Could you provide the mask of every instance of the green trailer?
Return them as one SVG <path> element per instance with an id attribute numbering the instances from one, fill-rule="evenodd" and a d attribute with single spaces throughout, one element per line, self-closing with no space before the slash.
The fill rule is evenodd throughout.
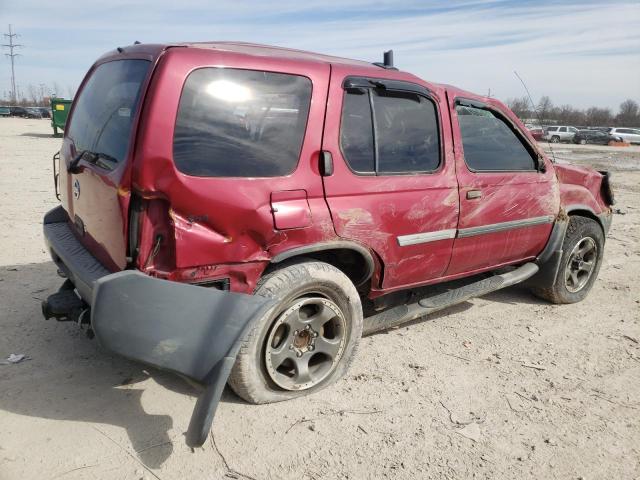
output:
<path id="1" fill-rule="evenodd" d="M 60 98 L 51 98 L 51 124 L 53 128 L 54 132 L 54 136 L 62 136 L 62 133 L 58 133 L 58 129 L 64 131 L 65 126 L 72 101 L 73 100 L 69 100 Z"/>

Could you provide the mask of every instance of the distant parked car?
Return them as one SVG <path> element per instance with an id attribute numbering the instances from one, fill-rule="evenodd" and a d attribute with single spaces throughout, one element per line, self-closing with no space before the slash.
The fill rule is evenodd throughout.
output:
<path id="1" fill-rule="evenodd" d="M 608 133 L 597 130 L 580 130 L 575 135 L 573 141 L 575 143 L 583 145 L 588 144 L 596 144 L 607 145 L 611 142 L 619 142 L 624 140 L 618 135 L 612 135 Z"/>
<path id="2" fill-rule="evenodd" d="M 612 135 L 621 137 L 624 141 L 636 144 L 640 144 L 640 129 L 624 128 L 609 128 L 608 133 Z"/>
<path id="3" fill-rule="evenodd" d="M 40 110 L 43 119 L 44 118 L 51 118 L 51 113 L 49 108 L 45 107 L 36 107 Z"/>
<path id="4" fill-rule="evenodd" d="M 0 116 L 5 117 L 9 117 L 11 114 L 9 107 L 4 106 L 0 106 Z"/>
<path id="5" fill-rule="evenodd" d="M 28 114 L 27 110 L 23 107 L 15 106 L 10 106 L 12 107 L 9 107 L 11 116 L 27 118 Z"/>
<path id="6" fill-rule="evenodd" d="M 27 118 L 36 118 L 40 119 L 43 118 L 42 112 L 41 112 L 39 108 L 35 107 L 26 107 L 25 109 L 27 113 Z"/>
<path id="7" fill-rule="evenodd" d="M 575 135 L 578 131 L 578 129 L 572 126 L 554 126 L 545 128 L 547 131 L 546 138 L 552 143 L 569 142 L 573 141 Z"/>
<path id="8" fill-rule="evenodd" d="M 530 126 L 531 127 L 526 127 L 530 130 L 529 131 L 533 137 L 536 141 L 540 141 L 543 140 L 545 133 L 542 127 Z"/>

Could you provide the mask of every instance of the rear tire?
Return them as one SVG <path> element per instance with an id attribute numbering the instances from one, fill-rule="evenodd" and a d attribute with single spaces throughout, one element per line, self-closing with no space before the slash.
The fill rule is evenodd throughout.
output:
<path id="1" fill-rule="evenodd" d="M 277 300 L 277 305 L 257 321 L 243 342 L 230 375 L 228 382 L 236 394 L 248 402 L 256 404 L 269 403 L 291 399 L 321 390 L 343 376 L 353 360 L 363 327 L 363 316 L 360 298 L 354 285 L 344 273 L 327 263 L 310 260 L 287 265 L 264 276 L 258 283 L 255 294 Z"/>
<path id="2" fill-rule="evenodd" d="M 587 140 L 585 139 L 581 139 L 579 143 L 581 144 L 579 145 L 585 145 L 587 144 Z"/>
<path id="3" fill-rule="evenodd" d="M 563 244 L 563 252 L 558 271 L 553 286 L 546 288 L 535 288 L 531 290 L 537 296 L 556 304 L 566 304 L 579 302 L 585 298 L 595 282 L 602 262 L 604 243 L 604 234 L 600 225 L 593 219 L 580 216 L 571 216 Z"/>

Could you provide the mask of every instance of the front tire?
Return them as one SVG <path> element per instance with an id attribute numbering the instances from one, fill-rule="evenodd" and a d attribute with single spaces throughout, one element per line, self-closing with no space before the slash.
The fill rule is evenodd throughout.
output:
<path id="1" fill-rule="evenodd" d="M 354 285 L 344 273 L 327 263 L 311 260 L 287 265 L 266 275 L 259 281 L 254 294 L 277 300 L 276 306 L 258 320 L 243 342 L 230 375 L 228 382 L 236 394 L 248 402 L 256 404 L 277 402 L 294 398 L 323 389 L 343 376 L 353 359 L 363 328 L 363 314 L 359 295 Z"/>
<path id="2" fill-rule="evenodd" d="M 587 140 L 586 139 L 582 139 L 579 141 L 580 145 L 585 145 L 587 144 Z"/>
<path id="3" fill-rule="evenodd" d="M 602 262 L 604 245 L 604 234 L 600 225 L 594 219 L 578 216 L 571 216 L 563 244 L 563 252 L 558 271 L 553 285 L 548 288 L 534 288 L 533 293 L 537 296 L 556 304 L 567 304 L 579 302 L 585 298 L 595 282 Z"/>
<path id="4" fill-rule="evenodd" d="M 551 141 L 551 143 L 560 143 L 560 137 L 558 136 L 552 136 Z"/>

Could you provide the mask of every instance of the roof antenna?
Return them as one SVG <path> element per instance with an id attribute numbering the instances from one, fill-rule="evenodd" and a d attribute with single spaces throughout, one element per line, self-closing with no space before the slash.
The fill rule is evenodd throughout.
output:
<path id="1" fill-rule="evenodd" d="M 383 53 L 383 61 L 382 63 L 378 62 L 374 62 L 373 64 L 380 67 L 387 69 L 393 70 L 397 70 L 398 69 L 394 67 L 393 54 L 393 50 L 388 50 Z"/>
<path id="2" fill-rule="evenodd" d="M 529 101 L 539 123 L 544 135 L 544 125 L 543 125 L 537 109 L 536 109 L 529 91 L 525 83 L 518 73 L 514 69 L 514 74 L 519 80 L 522 84 L 527 94 Z M 557 163 L 556 161 L 555 154 L 552 147 L 547 135 L 547 143 L 553 159 L 553 163 Z"/>

